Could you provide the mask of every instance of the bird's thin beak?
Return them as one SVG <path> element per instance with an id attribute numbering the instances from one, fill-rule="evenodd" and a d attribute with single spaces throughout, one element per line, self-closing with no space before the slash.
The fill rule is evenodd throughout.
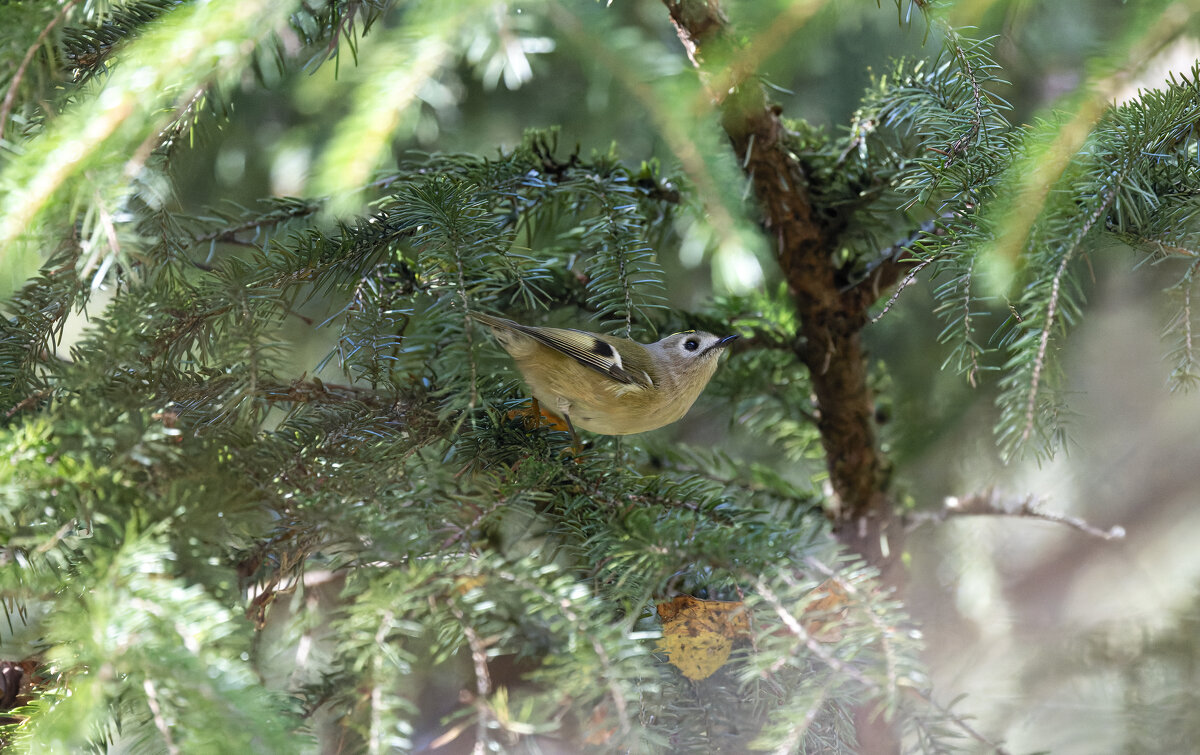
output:
<path id="1" fill-rule="evenodd" d="M 734 334 L 723 337 L 704 350 L 703 355 L 713 351 L 725 348 L 727 346 L 733 341 L 739 338 L 741 336 Z"/>

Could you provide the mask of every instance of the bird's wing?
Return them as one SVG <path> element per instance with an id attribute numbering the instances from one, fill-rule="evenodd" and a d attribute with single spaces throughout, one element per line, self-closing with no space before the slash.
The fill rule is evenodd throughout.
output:
<path id="1" fill-rule="evenodd" d="M 622 356 L 615 347 L 587 332 L 567 329 L 549 328 L 536 328 L 525 326 L 518 326 L 521 332 L 535 339 L 542 344 L 559 352 L 594 370 L 606 375 L 619 383 L 635 388 L 649 388 L 654 385 L 650 377 L 644 370 L 633 369 L 623 363 Z"/>

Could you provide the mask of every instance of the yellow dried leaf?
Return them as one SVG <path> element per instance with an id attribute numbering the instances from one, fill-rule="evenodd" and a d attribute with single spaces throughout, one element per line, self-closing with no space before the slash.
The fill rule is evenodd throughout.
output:
<path id="1" fill-rule="evenodd" d="M 700 680 L 710 676 L 727 661 L 734 641 L 747 635 L 749 627 L 743 603 L 736 601 L 707 601 L 688 596 L 680 596 L 658 605 L 658 613 L 663 626 L 663 636 L 656 646 L 658 650 L 667 654 L 669 662 L 676 667 L 689 679 Z"/>
<path id="2" fill-rule="evenodd" d="M 665 636 L 657 642 L 657 649 L 667 654 L 672 665 L 676 666 L 685 677 L 694 680 L 701 680 L 710 676 L 726 662 L 732 649 L 732 642 L 729 638 L 710 632 L 702 632 L 694 636 L 675 635 Z"/>

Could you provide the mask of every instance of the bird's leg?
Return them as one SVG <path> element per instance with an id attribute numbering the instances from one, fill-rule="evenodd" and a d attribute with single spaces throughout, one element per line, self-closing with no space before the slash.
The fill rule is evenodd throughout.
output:
<path id="1" fill-rule="evenodd" d="M 575 455 L 578 456 L 582 453 L 583 449 L 582 445 L 579 440 L 577 433 L 570 419 L 569 414 L 564 414 L 563 416 L 570 434 L 572 442 L 572 449 Z"/>
<path id="2" fill-rule="evenodd" d="M 562 418 L 571 437 L 572 441 L 572 449 L 575 456 L 579 456 L 582 452 L 583 448 L 579 440 L 578 435 L 570 419 L 570 415 L 571 403 L 564 397 L 558 396 L 556 402 L 557 415 Z"/>

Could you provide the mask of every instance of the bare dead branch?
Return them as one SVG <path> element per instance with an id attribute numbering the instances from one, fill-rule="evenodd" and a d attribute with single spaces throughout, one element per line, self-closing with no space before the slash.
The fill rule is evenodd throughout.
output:
<path id="1" fill-rule="evenodd" d="M 1055 512 L 1044 511 L 1039 507 L 1044 500 L 1031 494 L 1018 501 L 1006 500 L 992 487 L 984 491 L 963 497 L 947 496 L 940 510 L 932 512 L 919 512 L 906 517 L 906 530 L 911 531 L 925 524 L 943 522 L 953 517 L 968 516 L 995 516 L 1037 519 L 1065 525 L 1093 537 L 1105 540 L 1119 540 L 1125 537 L 1125 528 L 1115 525 L 1106 530 L 1094 526 L 1080 518 Z"/>

